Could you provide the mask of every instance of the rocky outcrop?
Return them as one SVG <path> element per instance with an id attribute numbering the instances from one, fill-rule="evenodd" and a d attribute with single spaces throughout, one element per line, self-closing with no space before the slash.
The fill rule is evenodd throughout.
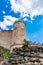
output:
<path id="1" fill-rule="evenodd" d="M 31 46 L 29 45 L 28 47 L 24 46 L 19 48 L 14 48 L 8 60 L 8 65 L 30 65 L 34 64 L 35 65 L 40 65 L 38 64 L 43 65 L 43 47 L 39 46 Z M 5 65 L 5 64 L 4 63 L 4 65 Z M 6 65 L 7 65 L 7 64 L 6 63 Z"/>

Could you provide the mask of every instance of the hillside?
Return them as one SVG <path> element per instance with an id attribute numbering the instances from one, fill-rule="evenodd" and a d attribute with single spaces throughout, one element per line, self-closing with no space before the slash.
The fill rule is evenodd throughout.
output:
<path id="1" fill-rule="evenodd" d="M 13 49 L 11 54 L 10 55 L 9 59 L 8 59 L 7 63 L 2 64 L 5 65 L 33 65 L 31 64 L 38 65 L 43 65 L 43 45 L 39 44 L 30 44 L 27 46 L 25 45 L 19 48 L 15 48 Z"/>

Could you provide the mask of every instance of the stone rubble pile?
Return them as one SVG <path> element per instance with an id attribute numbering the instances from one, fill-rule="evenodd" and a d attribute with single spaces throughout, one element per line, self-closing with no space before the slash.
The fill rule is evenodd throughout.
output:
<path id="1" fill-rule="evenodd" d="M 5 65 L 32 65 L 32 64 L 36 65 L 40 64 L 41 65 L 42 64 L 43 65 L 43 47 L 34 46 L 36 47 L 31 46 L 25 47 L 27 46 L 22 46 L 24 47 L 16 48 L 13 49 L 11 54 L 8 60 L 8 63 L 2 64 Z"/>

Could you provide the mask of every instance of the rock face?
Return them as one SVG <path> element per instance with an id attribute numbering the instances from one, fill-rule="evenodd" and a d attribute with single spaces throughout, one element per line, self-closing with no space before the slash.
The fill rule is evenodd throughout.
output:
<path id="1" fill-rule="evenodd" d="M 22 43 L 25 37 L 25 25 L 23 21 L 16 20 L 18 21 L 15 21 L 14 25 L 14 29 L 12 30 L 8 30 L 0 31 L 0 46 L 2 46 L 6 48 L 10 49 L 11 45 L 19 44 L 23 44 Z"/>
<path id="2" fill-rule="evenodd" d="M 39 46 L 30 46 L 30 44 L 27 48 L 26 46 L 24 47 L 25 46 L 18 48 L 14 48 L 8 60 L 8 65 L 33 65 L 31 64 L 36 65 L 43 65 L 43 47 Z M 7 64 L 6 63 L 6 65 L 7 65 Z"/>

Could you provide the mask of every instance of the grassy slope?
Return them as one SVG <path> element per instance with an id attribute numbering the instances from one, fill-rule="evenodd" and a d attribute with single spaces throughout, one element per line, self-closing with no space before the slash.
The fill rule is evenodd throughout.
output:
<path id="1" fill-rule="evenodd" d="M 5 47 L 0 46 L 0 57 L 4 58 L 8 58 L 10 54 L 10 50 L 3 48 Z"/>

